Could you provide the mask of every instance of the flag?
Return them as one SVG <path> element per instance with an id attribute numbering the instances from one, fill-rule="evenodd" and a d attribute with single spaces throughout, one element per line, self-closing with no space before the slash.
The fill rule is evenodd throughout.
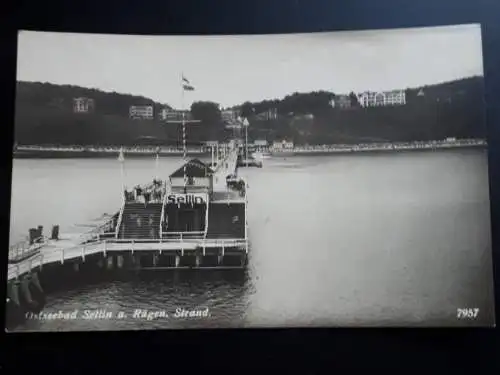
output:
<path id="1" fill-rule="evenodd" d="M 183 75 L 182 76 L 182 86 L 183 90 L 188 91 L 194 91 L 194 87 L 193 87 L 188 79 Z"/>

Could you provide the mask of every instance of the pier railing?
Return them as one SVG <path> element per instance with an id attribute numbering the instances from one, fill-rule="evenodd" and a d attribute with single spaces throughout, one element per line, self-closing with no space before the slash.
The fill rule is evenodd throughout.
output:
<path id="1" fill-rule="evenodd" d="M 124 239 L 111 237 L 107 237 L 106 235 L 101 235 L 86 243 L 76 244 L 74 246 L 78 248 L 84 245 L 94 245 L 100 243 L 176 243 L 180 243 L 184 242 L 189 243 L 212 243 L 210 244 L 218 243 L 223 244 L 221 243 L 230 244 L 235 243 L 244 244 L 247 240 L 243 238 L 204 238 L 204 232 L 168 232 L 170 234 L 174 235 L 166 237 L 167 232 L 166 231 L 163 238 L 156 239 L 148 238 L 128 238 Z"/>
<path id="2" fill-rule="evenodd" d="M 8 262 L 13 263 L 18 262 L 30 257 L 35 254 L 39 253 L 40 249 L 47 244 L 47 237 L 42 236 L 35 239 L 31 245 L 28 240 L 17 243 L 9 247 L 9 255 Z"/>
<path id="3" fill-rule="evenodd" d="M 14 278 L 18 278 L 24 273 L 29 272 L 36 267 L 41 267 L 47 263 L 58 262 L 63 263 L 67 260 L 81 257 L 83 260 L 87 256 L 101 252 L 106 256 L 106 252 L 119 251 L 172 251 L 189 249 L 194 250 L 193 245 L 202 250 L 205 256 L 205 249 L 217 247 L 221 249 L 223 256 L 226 249 L 234 247 L 244 249 L 248 253 L 248 241 L 244 239 L 179 239 L 158 239 L 154 240 L 150 239 L 121 239 L 112 238 L 108 239 L 97 239 L 91 242 L 76 244 L 70 247 L 51 248 L 50 252 L 46 253 L 42 250 L 37 252 L 32 256 L 22 258 L 20 262 L 9 262 L 8 271 L 8 281 Z M 178 248 L 174 248 L 164 245 L 174 243 L 179 244 Z M 182 247 L 185 243 L 186 248 Z"/>
<path id="4" fill-rule="evenodd" d="M 125 208 L 126 202 L 125 198 L 124 197 L 122 204 L 117 221 L 115 231 L 115 238 L 118 238 L 123 216 L 123 213 Z"/>
<path id="5" fill-rule="evenodd" d="M 104 239 L 97 241 L 92 244 L 101 243 L 135 243 L 155 243 L 159 244 L 164 243 L 180 243 L 184 242 L 189 243 L 197 243 L 204 244 L 202 243 L 219 244 L 228 244 L 226 245 L 235 244 L 243 244 L 247 241 L 241 237 L 241 239 L 229 238 L 218 238 L 210 239 L 191 237 L 193 238 L 185 238 L 153 239 L 143 239 L 139 238 L 135 239 L 115 239 L 113 238 L 104 240 Z"/>
<path id="6" fill-rule="evenodd" d="M 184 239 L 201 239 L 205 237 L 205 231 L 194 231 L 192 232 L 165 232 L 163 233 L 161 238 L 164 239 L 178 239 L 182 241 Z"/>
<path id="7" fill-rule="evenodd" d="M 27 264 L 22 264 L 25 262 L 20 262 L 10 263 L 8 266 L 8 280 L 14 278 L 18 279 L 24 272 L 29 272 L 36 267 L 41 268 L 44 263 L 44 254 L 40 252 L 36 255 L 30 256 L 26 261 Z"/>

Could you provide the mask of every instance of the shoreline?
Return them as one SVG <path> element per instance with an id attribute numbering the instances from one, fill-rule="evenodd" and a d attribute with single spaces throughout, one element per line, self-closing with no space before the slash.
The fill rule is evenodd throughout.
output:
<path id="1" fill-rule="evenodd" d="M 265 152 L 269 152 L 272 157 L 313 156 L 319 156 L 339 154 L 350 154 L 402 152 L 407 151 L 426 151 L 465 148 L 486 148 L 488 143 L 484 140 L 461 140 L 453 142 L 438 141 L 428 142 L 373 144 L 349 145 L 344 145 L 297 147 L 293 149 L 283 150 L 278 150 L 270 148 L 260 148 Z M 81 158 L 118 158 L 120 148 L 108 148 L 104 149 L 88 148 L 53 147 L 39 146 L 19 146 L 13 152 L 13 159 L 31 159 L 58 158 L 62 159 Z M 134 148 L 124 149 L 126 157 L 133 158 L 150 158 L 155 156 L 157 152 L 157 147 L 140 147 Z M 159 152 L 159 157 L 182 157 L 184 151 L 175 149 L 164 149 Z M 209 148 L 202 149 L 188 150 L 187 155 L 191 157 L 204 157 L 212 155 Z M 253 147 L 249 152 L 255 152 Z"/>
<path id="2" fill-rule="evenodd" d="M 110 152 L 79 151 L 45 150 L 35 150 L 31 151 L 13 152 L 13 159 L 75 159 L 98 158 L 107 159 L 114 158 L 114 159 L 118 158 L 118 153 Z M 125 154 L 127 158 L 151 158 L 155 156 L 156 152 L 148 152 L 146 153 L 127 153 Z M 180 152 L 174 153 L 160 153 L 159 157 L 182 157 L 184 153 Z M 186 156 L 193 157 L 198 157 L 210 155 L 208 152 L 188 152 Z"/>

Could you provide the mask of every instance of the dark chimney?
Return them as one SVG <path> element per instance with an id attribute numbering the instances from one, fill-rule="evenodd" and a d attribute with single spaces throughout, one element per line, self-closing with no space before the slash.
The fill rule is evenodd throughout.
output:
<path id="1" fill-rule="evenodd" d="M 33 245 L 35 238 L 36 240 L 38 230 L 34 228 L 30 228 L 29 231 L 29 244 L 32 245 Z"/>
<path id="2" fill-rule="evenodd" d="M 59 238 L 59 225 L 54 225 L 52 228 L 51 239 L 54 240 L 58 240 Z"/>

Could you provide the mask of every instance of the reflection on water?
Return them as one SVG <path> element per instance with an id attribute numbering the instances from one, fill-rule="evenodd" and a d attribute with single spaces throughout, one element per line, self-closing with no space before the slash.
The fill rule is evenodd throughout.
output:
<path id="1" fill-rule="evenodd" d="M 22 329 L 33 330 L 174 328 L 236 326 L 331 325 L 456 325 L 472 323 L 456 320 L 457 307 L 479 307 L 481 312 L 475 323 L 487 324 L 493 321 L 493 299 L 487 166 L 486 153 L 481 150 L 452 151 L 387 154 L 273 158 L 265 160 L 263 168 L 240 169 L 249 181 L 249 235 L 252 242 L 248 273 L 229 276 L 223 272 L 161 273 L 145 278 L 90 286 L 50 296 L 46 310 L 99 309 L 122 310 L 147 309 L 210 308 L 210 319 L 157 319 L 149 321 L 136 319 L 77 321 L 30 321 Z M 70 223 L 81 223 L 119 209 L 121 184 L 119 166 L 115 160 L 15 160 L 11 236 L 19 239 L 31 226 L 59 224 L 66 230 L 74 230 Z M 126 160 L 126 183 L 130 185 L 150 180 L 155 172 L 153 160 Z M 165 158 L 160 161 L 165 176 L 178 164 L 177 160 Z"/>

